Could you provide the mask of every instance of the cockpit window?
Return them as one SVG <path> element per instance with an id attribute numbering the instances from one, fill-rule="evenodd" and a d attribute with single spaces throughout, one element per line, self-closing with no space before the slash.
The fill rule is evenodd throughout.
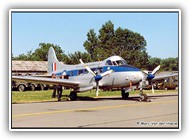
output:
<path id="1" fill-rule="evenodd" d="M 126 61 L 124 60 L 114 60 L 116 61 L 107 60 L 106 63 L 106 65 L 117 65 L 115 66 L 122 65 L 127 65 Z"/>
<path id="2" fill-rule="evenodd" d="M 113 65 L 111 61 L 112 60 L 107 60 L 106 63 L 106 65 Z"/>
<path id="3" fill-rule="evenodd" d="M 114 61 L 111 62 L 115 65 L 119 65 Z"/>
<path id="4" fill-rule="evenodd" d="M 116 65 L 126 65 L 127 64 L 125 60 L 116 60 L 118 61 L 113 61 L 113 64 Z"/>

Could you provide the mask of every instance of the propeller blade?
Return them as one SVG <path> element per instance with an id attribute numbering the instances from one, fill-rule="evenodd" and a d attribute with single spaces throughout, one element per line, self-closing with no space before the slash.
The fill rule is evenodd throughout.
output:
<path id="1" fill-rule="evenodd" d="M 85 68 L 86 68 L 88 72 L 92 74 L 94 76 L 96 76 L 96 74 L 86 65 L 84 63 L 81 59 L 78 60 L 82 63 L 80 64 L 83 64 Z"/>
<path id="2" fill-rule="evenodd" d="M 143 73 L 148 74 L 148 71 L 146 70 L 142 70 Z"/>
<path id="3" fill-rule="evenodd" d="M 153 75 L 160 69 L 160 65 L 159 65 L 152 71 L 151 75 L 152 73 Z"/>
<path id="4" fill-rule="evenodd" d="M 103 77 L 104 77 L 112 73 L 113 71 L 114 70 L 109 70 L 101 74 L 98 74 Z"/>
<path id="5" fill-rule="evenodd" d="M 83 64 L 85 63 L 81 60 L 83 59 L 79 59 L 80 63 Z"/>
<path id="6" fill-rule="evenodd" d="M 96 85 L 96 98 L 99 94 L 99 82 L 97 80 Z"/>
<path id="7" fill-rule="evenodd" d="M 154 95 L 154 87 L 152 83 L 152 92 Z"/>
<path id="8" fill-rule="evenodd" d="M 142 79 L 139 83 L 139 87 L 141 91 L 143 88 L 144 75 L 142 75 Z"/>

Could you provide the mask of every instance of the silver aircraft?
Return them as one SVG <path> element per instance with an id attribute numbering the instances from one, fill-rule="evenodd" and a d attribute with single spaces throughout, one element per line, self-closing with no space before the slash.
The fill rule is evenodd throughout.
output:
<path id="1" fill-rule="evenodd" d="M 131 86 L 138 85 L 142 92 L 143 87 L 145 86 L 146 80 L 150 81 L 155 78 L 155 73 L 160 69 L 160 65 L 155 68 L 151 73 L 147 73 L 133 66 L 128 65 L 124 59 L 119 56 L 112 56 L 102 61 L 93 62 L 89 63 L 84 63 L 80 58 L 80 64 L 74 65 L 67 65 L 60 62 L 57 59 L 54 49 L 51 46 L 48 53 L 48 77 L 21 76 L 12 76 L 12 80 L 32 82 L 36 83 L 40 83 L 56 85 L 61 85 L 65 87 L 73 89 L 70 93 L 70 100 L 77 100 L 77 92 L 84 92 L 89 90 L 96 89 L 96 96 L 98 96 L 99 89 L 108 89 L 117 88 L 121 89 L 121 95 L 123 99 L 127 99 L 129 96 L 129 91 L 131 90 Z M 58 77 L 63 76 L 63 79 L 51 78 L 50 77 L 53 73 Z M 147 99 L 147 95 L 141 92 L 140 96 L 144 99 Z"/>

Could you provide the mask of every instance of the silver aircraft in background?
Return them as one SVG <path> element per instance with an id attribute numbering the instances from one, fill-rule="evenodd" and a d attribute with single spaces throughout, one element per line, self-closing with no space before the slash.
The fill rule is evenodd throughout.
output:
<path id="1" fill-rule="evenodd" d="M 12 76 L 12 80 L 32 82 L 35 83 L 41 83 L 55 85 L 61 85 L 65 87 L 73 89 L 70 93 L 70 100 L 77 100 L 77 93 L 84 92 L 89 90 L 96 89 L 96 96 L 98 96 L 99 89 L 108 89 L 117 88 L 121 89 L 121 95 L 123 99 L 127 99 L 129 97 L 129 93 L 132 85 L 136 85 L 140 87 L 141 91 L 140 97 L 144 100 L 148 99 L 147 98 L 147 94 L 143 94 L 142 90 L 147 80 L 150 81 L 153 79 L 155 80 L 155 73 L 160 69 L 160 65 L 155 68 L 150 74 L 137 68 L 133 66 L 128 65 L 124 59 L 119 56 L 112 56 L 102 61 L 93 62 L 89 63 L 84 63 L 80 58 L 80 64 L 74 65 L 67 65 L 62 63 L 58 61 L 53 47 L 50 47 L 48 54 L 48 77 L 21 76 Z M 59 79 L 49 78 L 54 73 L 57 77 L 61 76 L 65 77 L 63 79 Z M 156 77 L 159 78 L 161 77 Z"/>

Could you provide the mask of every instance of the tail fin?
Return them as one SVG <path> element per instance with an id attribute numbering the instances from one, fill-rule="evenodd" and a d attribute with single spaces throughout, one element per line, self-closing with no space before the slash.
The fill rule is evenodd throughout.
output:
<path id="1" fill-rule="evenodd" d="M 49 51 L 48 52 L 48 73 L 50 73 L 54 71 L 56 71 L 62 68 L 63 68 L 64 65 L 60 62 L 59 62 L 57 58 L 54 50 L 53 47 L 50 47 Z"/>

